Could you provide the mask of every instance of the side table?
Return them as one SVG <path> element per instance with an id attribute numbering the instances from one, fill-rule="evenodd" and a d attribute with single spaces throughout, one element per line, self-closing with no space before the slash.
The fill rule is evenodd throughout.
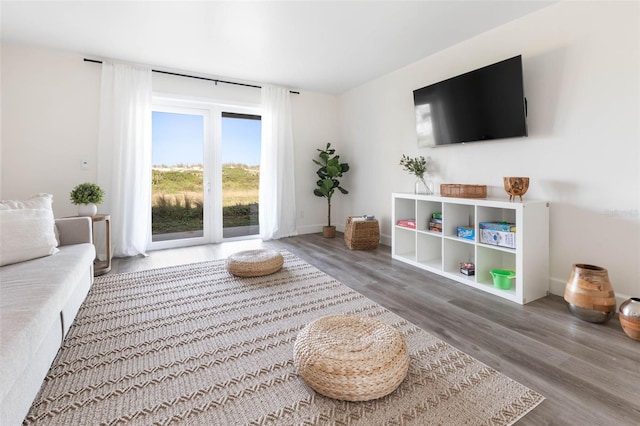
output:
<path id="1" fill-rule="evenodd" d="M 94 276 L 103 275 L 111 270 L 111 238 L 110 219 L 110 215 L 106 214 L 97 214 L 91 217 L 93 226 L 97 222 L 105 222 L 106 254 L 106 260 L 101 261 L 96 258 L 94 262 Z M 92 226 L 93 236 L 95 233 Z M 95 244 L 95 238 L 94 241 Z"/>

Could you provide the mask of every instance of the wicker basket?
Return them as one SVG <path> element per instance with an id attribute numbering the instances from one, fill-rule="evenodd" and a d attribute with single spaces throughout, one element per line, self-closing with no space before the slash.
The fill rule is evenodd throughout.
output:
<path id="1" fill-rule="evenodd" d="M 486 185 L 477 185 L 455 184 L 440 184 L 440 195 L 444 197 L 471 198 L 487 198 L 487 189 Z"/>
<path id="2" fill-rule="evenodd" d="M 366 250 L 378 248 L 380 237 L 379 225 L 377 220 L 353 220 L 359 217 L 351 216 L 347 218 L 345 229 L 344 238 L 347 247 L 353 250 Z"/>
<path id="3" fill-rule="evenodd" d="M 284 261 L 283 256 L 278 252 L 268 249 L 257 249 L 255 250 L 249 250 L 238 252 L 229 256 L 226 262 L 226 268 L 228 272 L 236 276 L 245 277 L 255 277 L 267 275 L 277 272 L 282 268 Z"/>
<path id="4" fill-rule="evenodd" d="M 298 334 L 294 347 L 294 364 L 300 377 L 312 388 L 319 393 L 328 397 L 348 401 L 365 401 L 380 398 L 394 391 L 401 383 L 407 375 L 410 359 L 406 342 L 401 333 L 393 327 L 375 318 L 352 315 L 334 315 L 318 319 L 309 324 Z"/>

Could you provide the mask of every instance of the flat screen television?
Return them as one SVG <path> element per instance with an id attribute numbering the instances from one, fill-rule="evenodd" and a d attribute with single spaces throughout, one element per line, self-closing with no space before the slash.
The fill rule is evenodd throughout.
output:
<path id="1" fill-rule="evenodd" d="M 522 60 L 521 55 L 418 89 L 414 91 L 414 100 L 418 141 L 419 147 L 434 147 L 451 144 L 527 136 L 526 115 L 526 100 L 524 96 Z"/>

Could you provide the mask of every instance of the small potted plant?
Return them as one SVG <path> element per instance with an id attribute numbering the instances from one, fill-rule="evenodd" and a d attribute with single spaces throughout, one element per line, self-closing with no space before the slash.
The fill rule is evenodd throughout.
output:
<path id="1" fill-rule="evenodd" d="M 78 216 L 94 216 L 97 212 L 97 204 L 101 204 L 104 199 L 104 191 L 96 184 L 89 182 L 85 182 L 74 187 L 70 194 L 70 199 L 73 204 L 78 206 Z"/>
<path id="2" fill-rule="evenodd" d="M 323 227 L 323 236 L 329 238 L 335 237 L 335 226 L 331 226 L 331 199 L 336 189 L 344 194 L 348 194 L 347 190 L 341 187 L 338 178 L 342 177 L 344 173 L 349 170 L 349 164 L 340 162 L 339 155 L 335 155 L 335 148 L 334 150 L 328 142 L 325 149 L 317 149 L 320 160 L 313 159 L 313 162 L 321 167 L 316 172 L 319 178 L 316 183 L 317 187 L 314 191 L 314 195 L 327 198 L 328 206 L 328 225 Z"/>
<path id="3" fill-rule="evenodd" d="M 430 158 L 425 159 L 425 157 L 421 156 L 413 158 L 407 156 L 403 154 L 399 164 L 403 166 L 404 170 L 409 172 L 419 178 L 415 185 L 415 194 L 426 194 L 430 195 L 434 193 L 432 186 L 431 181 L 427 179 L 430 172 Z"/>

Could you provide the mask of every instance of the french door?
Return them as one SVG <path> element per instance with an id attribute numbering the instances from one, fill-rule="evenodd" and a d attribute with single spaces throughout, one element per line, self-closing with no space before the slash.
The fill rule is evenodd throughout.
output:
<path id="1" fill-rule="evenodd" d="M 258 109 L 239 106 L 225 106 L 208 103 L 159 98 L 153 100 L 152 169 L 151 241 L 149 246 L 150 250 L 218 242 L 232 238 L 243 238 L 259 234 L 258 211 L 258 193 L 260 146 L 260 118 Z"/>

